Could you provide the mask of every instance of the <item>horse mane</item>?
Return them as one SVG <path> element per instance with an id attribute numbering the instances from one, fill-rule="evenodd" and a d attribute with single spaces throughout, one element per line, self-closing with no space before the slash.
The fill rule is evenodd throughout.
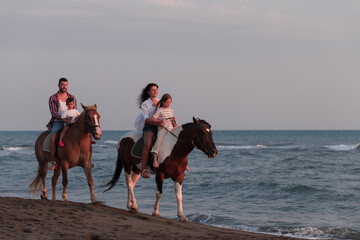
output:
<path id="1" fill-rule="evenodd" d="M 206 121 L 198 118 L 196 119 L 199 123 L 200 124 L 204 124 L 209 126 L 210 129 L 211 127 L 211 125 Z M 182 128 L 186 128 L 194 124 L 194 122 L 188 122 L 190 123 L 186 123 L 182 125 L 184 127 Z"/>
<path id="2" fill-rule="evenodd" d="M 97 112 L 97 108 L 93 105 L 89 106 L 86 106 L 86 110 L 84 107 L 83 110 L 80 114 L 79 116 L 73 124 L 75 124 L 79 122 L 81 120 L 79 119 L 84 119 L 85 113 L 91 110 L 96 110 Z"/>
<path id="3" fill-rule="evenodd" d="M 97 110 L 97 108 L 93 105 L 89 106 L 86 106 L 87 109 L 86 110 L 84 109 L 80 114 L 78 120 L 77 118 L 76 123 L 80 118 L 81 117 L 83 117 L 87 111 L 94 110 L 98 111 Z"/>

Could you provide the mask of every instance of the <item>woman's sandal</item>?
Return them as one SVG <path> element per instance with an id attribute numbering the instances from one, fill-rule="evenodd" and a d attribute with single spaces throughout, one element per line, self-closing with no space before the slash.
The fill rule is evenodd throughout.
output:
<path id="1" fill-rule="evenodd" d="M 150 178 L 149 171 L 146 169 L 144 169 L 141 174 L 142 177 L 145 178 Z"/>

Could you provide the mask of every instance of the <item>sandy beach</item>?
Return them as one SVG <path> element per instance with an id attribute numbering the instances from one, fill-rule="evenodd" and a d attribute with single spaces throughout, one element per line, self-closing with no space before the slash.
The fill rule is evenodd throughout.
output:
<path id="1" fill-rule="evenodd" d="M 285 239 L 292 239 L 287 237 L 253 233 L 193 223 L 182 223 L 175 220 L 152 216 L 140 213 L 131 213 L 126 210 L 120 209 L 98 204 L 89 204 L 74 202 L 39 200 L 8 197 L 0 197 L 0 239 L 266 239 L 270 240 Z"/>

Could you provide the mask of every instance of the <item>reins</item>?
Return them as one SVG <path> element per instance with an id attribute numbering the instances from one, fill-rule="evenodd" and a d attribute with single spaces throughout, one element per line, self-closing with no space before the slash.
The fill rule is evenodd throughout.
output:
<path id="1" fill-rule="evenodd" d="M 167 132 L 168 132 L 176 138 L 181 142 L 187 145 L 189 145 L 197 149 L 202 150 L 195 145 L 193 140 L 192 139 L 191 144 L 188 143 L 181 139 L 177 136 L 171 131 L 165 127 L 164 127 Z M 209 125 L 204 124 L 197 126 L 195 124 L 194 129 L 194 133 L 196 129 L 199 128 L 205 127 L 209 127 Z"/>

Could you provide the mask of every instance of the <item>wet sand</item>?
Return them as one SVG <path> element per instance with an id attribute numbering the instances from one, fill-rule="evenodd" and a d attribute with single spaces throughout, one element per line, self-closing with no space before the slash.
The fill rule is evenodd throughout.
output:
<path id="1" fill-rule="evenodd" d="M 0 197 L 0 239 L 107 239 L 197 239 L 264 239 L 268 240 L 293 239 L 288 237 L 254 233 L 205 225 L 194 223 L 182 223 L 176 220 L 152 216 L 140 213 L 131 213 L 126 210 L 111 207 L 99 204 L 88 204 L 75 202 L 71 202 L 28 199 L 8 197 Z"/>

